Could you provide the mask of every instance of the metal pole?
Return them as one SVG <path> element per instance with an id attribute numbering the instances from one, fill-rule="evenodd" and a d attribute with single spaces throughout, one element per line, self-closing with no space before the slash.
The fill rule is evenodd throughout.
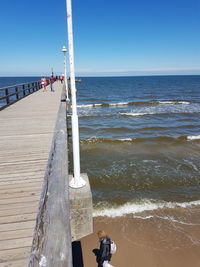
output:
<path id="1" fill-rule="evenodd" d="M 74 174 L 74 178 L 70 181 L 69 186 L 73 188 L 79 188 L 84 187 L 86 183 L 82 177 L 81 179 L 80 172 L 80 155 L 79 136 L 79 132 L 78 119 L 76 103 L 76 92 L 75 77 L 74 56 L 73 38 L 72 19 L 72 11 L 71 0 L 66 0 L 67 10 L 67 15 L 68 37 L 69 58 L 70 70 L 70 80 L 71 88 L 72 110 L 72 131 L 73 153 Z"/>
<path id="2" fill-rule="evenodd" d="M 64 53 L 64 77 L 66 92 L 66 100 L 69 101 L 68 89 L 67 74 L 67 68 L 66 57 L 66 53 Z"/>

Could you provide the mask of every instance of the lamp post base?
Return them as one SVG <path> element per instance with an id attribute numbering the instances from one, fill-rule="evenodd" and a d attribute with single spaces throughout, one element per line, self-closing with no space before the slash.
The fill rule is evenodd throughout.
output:
<path id="1" fill-rule="evenodd" d="M 85 180 L 83 178 L 79 177 L 79 179 L 77 179 L 73 177 L 69 183 L 69 185 L 70 187 L 75 189 L 84 187 L 86 184 Z"/>

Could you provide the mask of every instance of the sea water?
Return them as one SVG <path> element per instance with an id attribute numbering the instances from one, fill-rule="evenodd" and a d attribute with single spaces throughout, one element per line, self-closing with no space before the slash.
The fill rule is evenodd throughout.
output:
<path id="1" fill-rule="evenodd" d="M 77 93 L 81 146 L 81 171 L 88 173 L 92 189 L 94 205 L 94 216 L 108 216 L 113 217 L 141 213 L 145 211 L 184 208 L 199 206 L 200 202 L 200 82 L 200 76 L 158 76 L 156 77 L 120 77 L 82 78 L 82 82 L 77 85 Z"/>

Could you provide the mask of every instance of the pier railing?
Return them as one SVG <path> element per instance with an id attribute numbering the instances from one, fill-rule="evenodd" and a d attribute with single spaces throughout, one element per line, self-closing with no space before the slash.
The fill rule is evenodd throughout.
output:
<path id="1" fill-rule="evenodd" d="M 41 89 L 41 85 L 40 81 L 34 81 L 32 82 L 31 82 L 20 84 L 0 88 L 0 110 L 6 107 L 31 94 L 40 89 Z M 49 82 L 47 79 L 47 84 L 48 86 Z"/>

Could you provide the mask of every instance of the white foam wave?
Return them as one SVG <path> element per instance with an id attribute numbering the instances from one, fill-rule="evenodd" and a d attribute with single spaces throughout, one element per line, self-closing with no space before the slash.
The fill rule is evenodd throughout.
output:
<path id="1" fill-rule="evenodd" d="M 183 104 L 188 105 L 191 103 L 187 101 L 158 101 L 159 104 L 173 104 L 171 105 L 178 104 Z"/>
<path id="2" fill-rule="evenodd" d="M 146 113 L 139 113 L 129 112 L 127 113 L 120 113 L 120 115 L 133 116 L 139 116 L 150 115 L 157 114 L 152 112 Z"/>
<path id="3" fill-rule="evenodd" d="M 101 103 L 85 104 L 77 105 L 77 107 L 82 108 L 91 108 L 95 107 L 104 106 L 106 104 L 111 107 L 114 106 L 127 106 L 131 104 L 132 103 L 134 102 L 119 102 L 117 103 Z M 179 101 L 173 100 L 175 101 L 165 101 L 151 102 L 152 104 L 157 103 L 162 105 L 166 105 L 166 104 L 170 105 L 181 104 L 188 105 L 191 103 L 188 101 Z"/>
<path id="4" fill-rule="evenodd" d="M 196 135 L 198 136 L 187 136 L 187 140 L 196 140 L 200 139 L 200 135 Z"/>
<path id="5" fill-rule="evenodd" d="M 77 105 L 78 108 L 92 108 L 93 106 L 93 104 L 85 104 L 81 105 Z"/>
<path id="6" fill-rule="evenodd" d="M 103 106 L 102 107 L 106 104 L 109 106 L 124 106 L 129 105 L 129 102 L 120 102 L 118 103 L 99 103 L 89 104 L 85 104 L 77 105 L 78 108 L 90 108 L 99 107 Z"/>
<path id="7" fill-rule="evenodd" d="M 94 107 L 102 106 L 102 104 L 101 103 L 98 103 L 94 104 Z"/>
<path id="8" fill-rule="evenodd" d="M 147 216 L 143 215 L 145 216 L 140 216 L 134 215 L 133 218 L 145 220 L 154 218 L 158 218 L 163 220 L 167 220 L 174 223 L 185 225 L 192 226 L 196 226 L 200 225 L 200 224 L 191 223 L 178 220 L 171 216 L 165 216 L 151 215 Z"/>
<path id="9" fill-rule="evenodd" d="M 111 218 L 119 217 L 130 214 L 134 214 L 141 213 L 145 211 L 150 211 L 167 208 L 170 209 L 177 208 L 175 207 L 187 208 L 187 207 L 200 205 L 200 200 L 196 201 L 180 203 L 174 202 L 161 202 L 155 203 L 157 202 L 152 202 L 149 200 L 148 200 L 138 203 L 127 203 L 121 206 L 115 207 L 102 207 L 104 208 L 94 210 L 93 215 L 93 217 L 113 217 Z"/>
<path id="10" fill-rule="evenodd" d="M 129 105 L 129 102 L 121 102 L 117 103 L 110 103 L 109 106 L 124 106 Z"/>
<path id="11" fill-rule="evenodd" d="M 121 138 L 121 139 L 116 139 L 123 142 L 124 141 L 125 142 L 125 141 L 132 141 L 133 139 L 132 138 Z M 135 139 L 135 138 L 134 139 Z"/>

